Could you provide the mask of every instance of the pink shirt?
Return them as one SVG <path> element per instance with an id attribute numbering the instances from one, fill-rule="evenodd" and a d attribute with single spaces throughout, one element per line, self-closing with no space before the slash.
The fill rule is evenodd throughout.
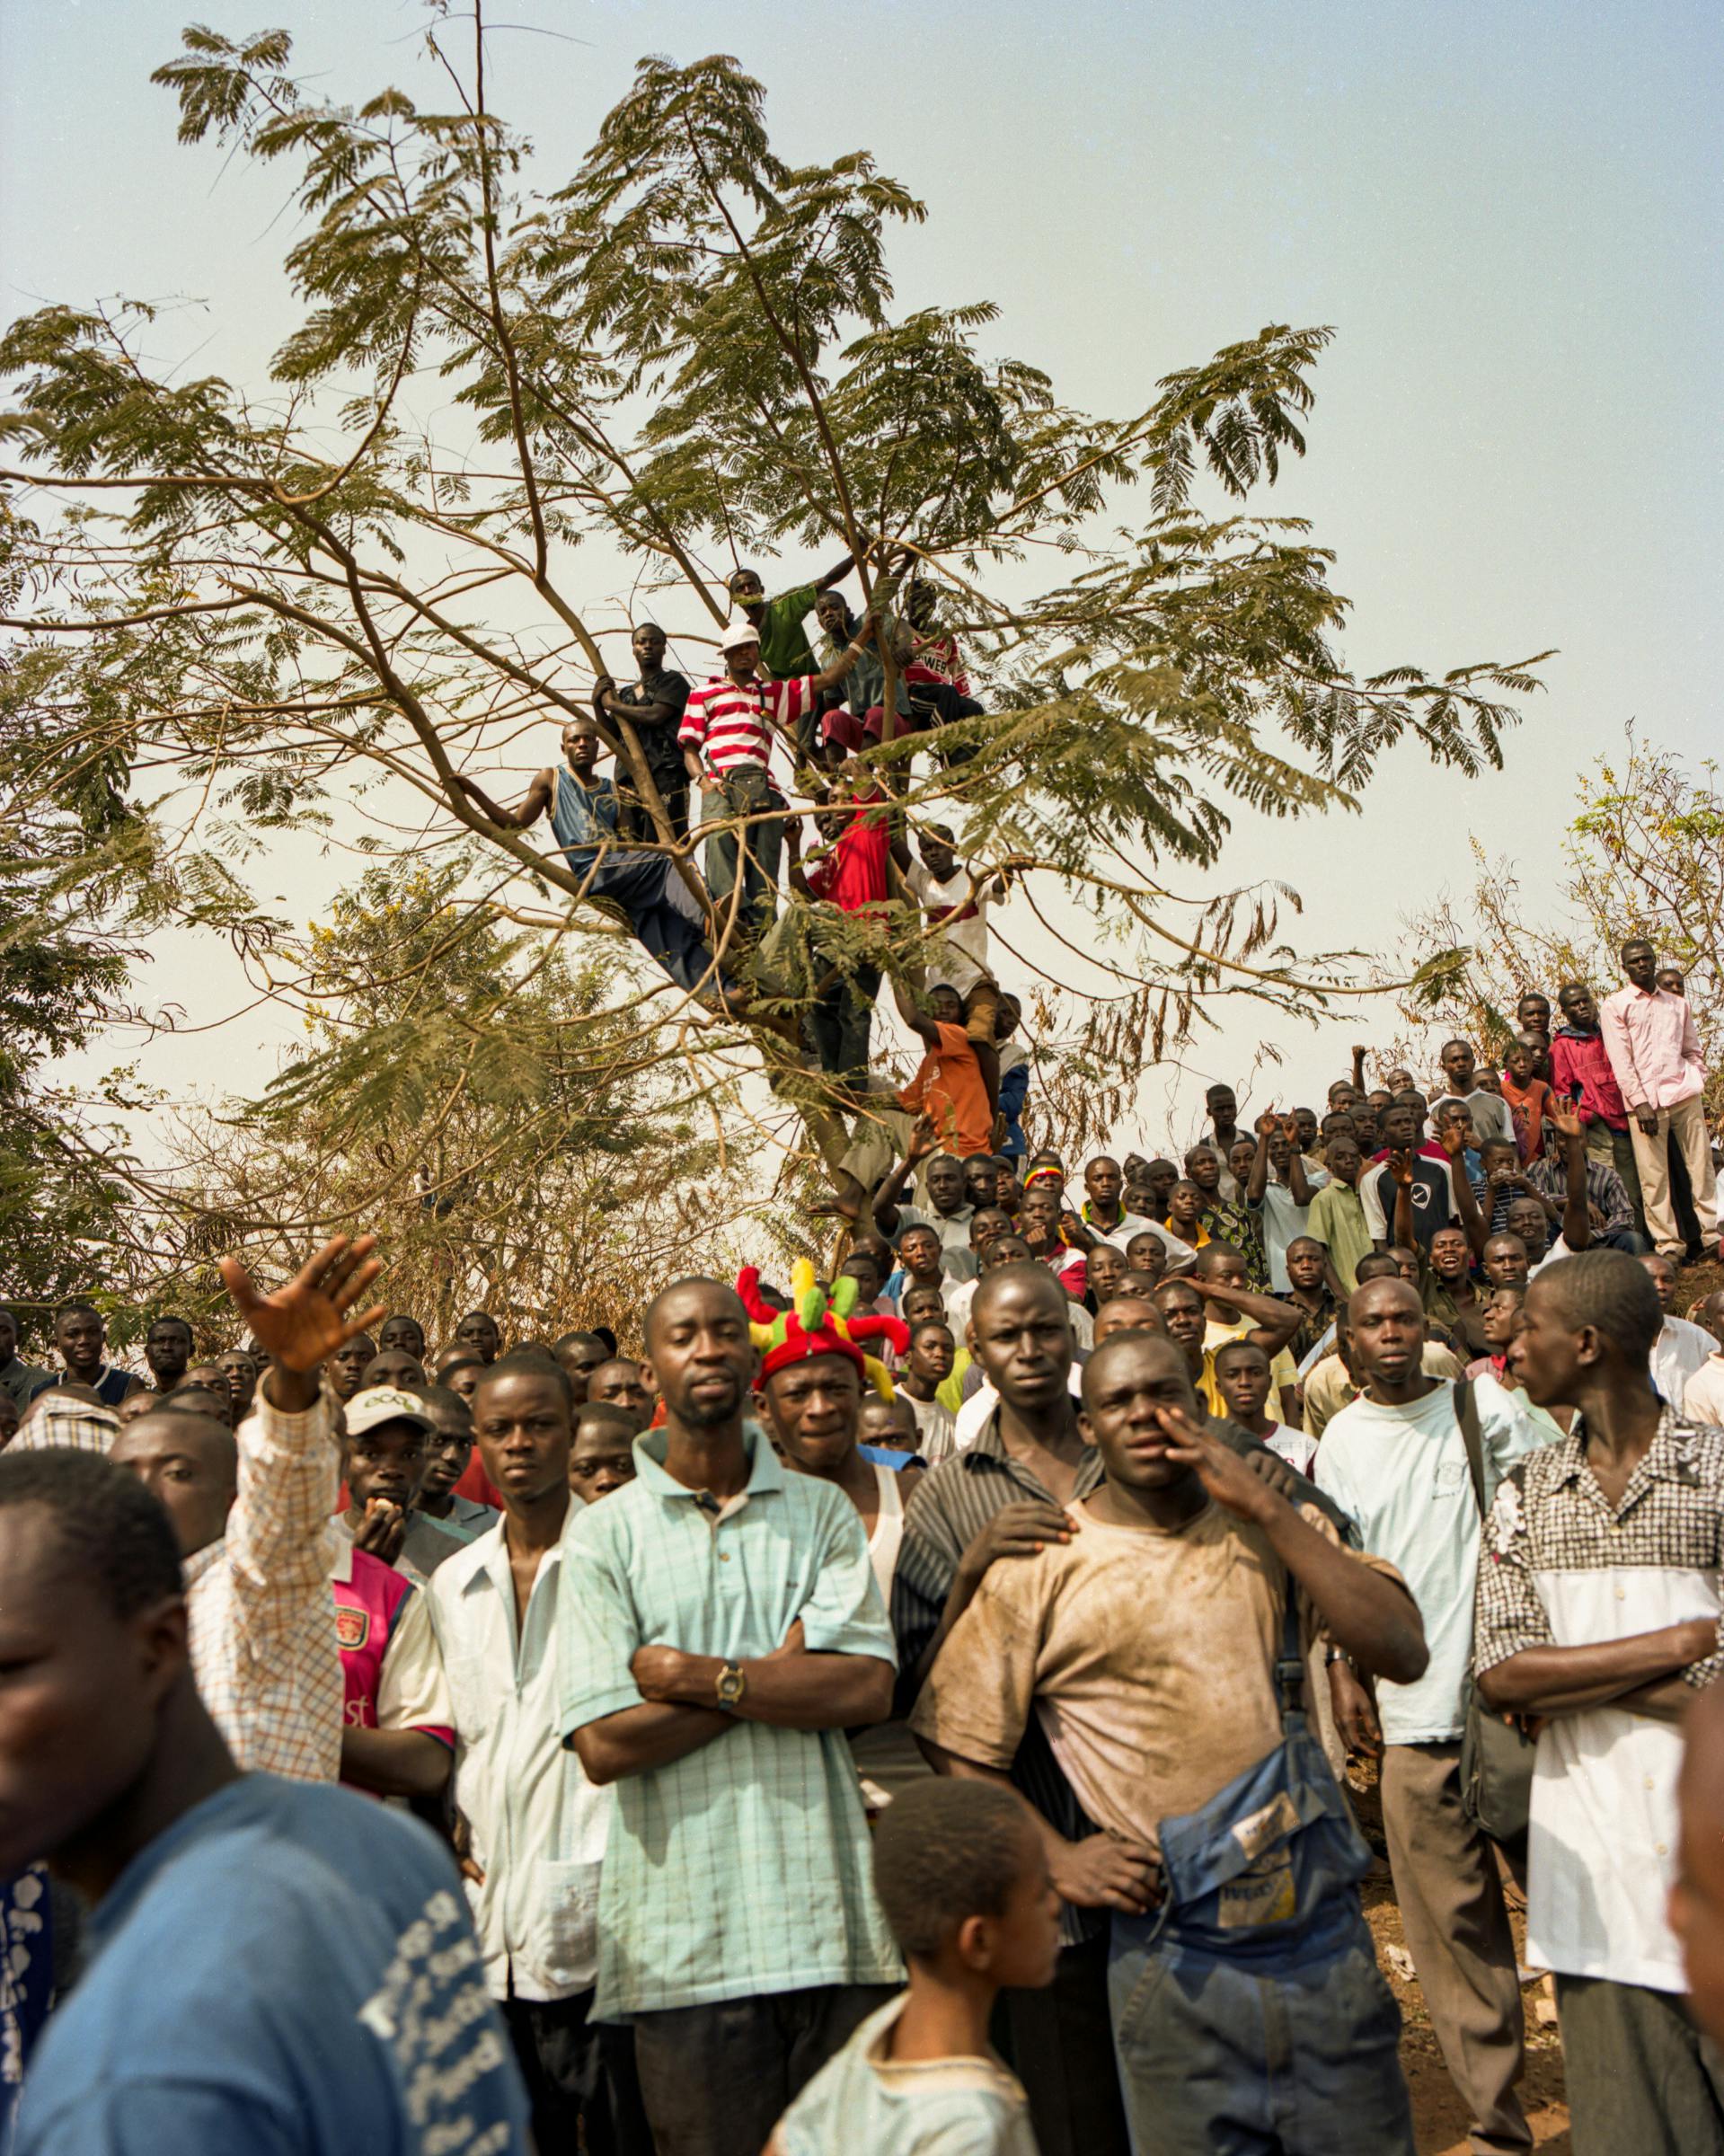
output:
<path id="1" fill-rule="evenodd" d="M 1606 999 L 1600 1011 L 1601 1028 L 1611 1067 L 1629 1107 L 1645 1104 L 1656 1109 L 1668 1109 L 1701 1093 L 1703 1078 L 1698 1036 L 1687 1000 L 1662 990 L 1648 991 L 1628 985 Z"/>

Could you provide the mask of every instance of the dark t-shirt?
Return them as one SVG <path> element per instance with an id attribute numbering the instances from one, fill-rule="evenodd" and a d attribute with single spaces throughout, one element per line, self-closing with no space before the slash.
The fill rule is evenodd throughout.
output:
<path id="1" fill-rule="evenodd" d="M 679 673 L 667 669 L 656 678 L 650 691 L 638 682 L 616 689 L 614 702 L 638 709 L 652 706 L 669 706 L 668 717 L 645 723 L 634 720 L 643 751 L 656 780 L 667 773 L 675 783 L 686 783 L 686 774 L 677 735 L 690 692 L 690 682 Z M 627 781 L 625 770 L 619 772 L 619 782 Z"/>
<path id="2" fill-rule="evenodd" d="M 449 1855 L 420 1825 L 347 1790 L 248 1773 L 193 1808 L 133 1860 L 95 1913 L 89 1969 L 47 2023 L 19 2107 L 13 2156 L 160 2156 L 164 2151 L 234 2152 L 254 2156 L 417 2156 L 454 2149 L 526 2156 L 527 2107 L 507 2035 L 486 1993 L 464 1895 Z"/>
<path id="3" fill-rule="evenodd" d="M 105 1405 L 116 1409 L 134 1388 L 136 1382 L 130 1374 L 111 1365 L 102 1374 L 93 1389 Z M 69 1373 L 60 1372 L 50 1375 L 34 1386 L 31 1395 L 32 1400 L 44 1392 L 84 1381 L 72 1377 Z"/>

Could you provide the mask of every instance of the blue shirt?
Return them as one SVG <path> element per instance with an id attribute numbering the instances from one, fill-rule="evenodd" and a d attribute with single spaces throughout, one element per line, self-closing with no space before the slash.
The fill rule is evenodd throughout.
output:
<path id="1" fill-rule="evenodd" d="M 854 1767 L 842 1730 L 791 1730 L 739 1718 L 708 1745 L 669 1764 L 621 1778 L 600 1878 L 597 2019 L 832 1984 L 897 1983 L 902 1967 L 872 1889 L 870 1839 Z M 774 1653 L 800 1618 L 809 1651 L 874 1657 L 896 1668 L 896 1651 L 857 1509 L 836 1485 L 783 1470 L 757 1425 L 745 1426 L 751 1465 L 747 1489 L 724 1505 L 665 1471 L 666 1434 L 651 1430 L 634 1441 L 637 1480 L 580 1512 L 566 1529 L 559 1615 L 564 1734 L 643 1702 L 630 1669 L 634 1652 L 649 1643 L 741 1662 Z"/>
<path id="2" fill-rule="evenodd" d="M 418 1824 L 346 1789 L 252 1773 L 208 1798 L 155 1839 L 124 1871 L 92 1920 L 92 1964 L 49 2021 L 34 2054 L 18 2113 L 14 2156 L 428 2156 L 434 2148 L 526 2156 L 527 2104 L 508 2039 L 480 1980 L 479 1956 L 460 1882 L 447 1852 Z"/>
<path id="3" fill-rule="evenodd" d="M 619 803 L 613 781 L 600 776 L 586 786 L 566 765 L 553 768 L 551 818 L 553 833 L 573 872 L 584 875 L 597 858 L 598 842 L 616 837 Z"/>

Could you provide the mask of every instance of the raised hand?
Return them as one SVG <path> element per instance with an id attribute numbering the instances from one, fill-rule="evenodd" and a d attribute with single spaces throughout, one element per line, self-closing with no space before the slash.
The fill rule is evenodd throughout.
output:
<path id="1" fill-rule="evenodd" d="M 1282 1127 L 1282 1120 L 1278 1112 L 1271 1109 L 1258 1117 L 1253 1127 L 1256 1134 L 1261 1139 L 1272 1138 Z"/>
<path id="2" fill-rule="evenodd" d="M 1585 1127 L 1577 1112 L 1552 1105 L 1546 1112 L 1546 1118 L 1565 1140 L 1585 1142 Z"/>
<path id="3" fill-rule="evenodd" d="M 252 1335 L 278 1367 L 298 1374 L 309 1374 L 340 1348 L 385 1318 L 387 1305 L 380 1303 L 349 1317 L 359 1298 L 381 1273 L 382 1262 L 371 1256 L 377 1238 L 367 1234 L 353 1241 L 342 1235 L 332 1239 L 307 1261 L 292 1281 L 268 1294 L 260 1294 L 238 1258 L 225 1256 L 219 1265 L 230 1299 Z"/>
<path id="4" fill-rule="evenodd" d="M 1413 1183 L 1412 1156 L 1409 1151 L 1398 1150 L 1390 1152 L 1387 1166 L 1391 1180 L 1399 1187 L 1407 1188 Z"/>

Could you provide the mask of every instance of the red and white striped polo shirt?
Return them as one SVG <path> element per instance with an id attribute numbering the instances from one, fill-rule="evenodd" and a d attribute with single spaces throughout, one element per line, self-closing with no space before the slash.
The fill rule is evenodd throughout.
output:
<path id="1" fill-rule="evenodd" d="M 721 777 L 734 770 L 750 766 L 765 769 L 769 764 L 773 738 L 769 722 L 773 718 L 788 729 L 812 706 L 811 676 L 797 676 L 779 681 L 757 679 L 739 686 L 725 676 L 712 679 L 691 692 L 677 738 L 680 744 L 703 749 L 703 763 Z"/>

